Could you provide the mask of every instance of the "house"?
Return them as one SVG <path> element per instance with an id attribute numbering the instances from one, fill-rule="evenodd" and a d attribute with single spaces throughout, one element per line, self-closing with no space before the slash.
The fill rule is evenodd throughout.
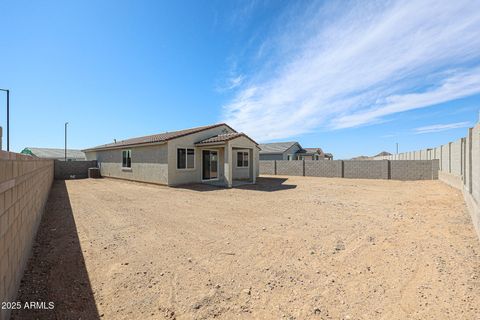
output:
<path id="1" fill-rule="evenodd" d="M 297 151 L 296 158 L 298 160 L 321 160 L 325 159 L 325 154 L 321 148 L 302 148 L 301 150 Z"/>
<path id="2" fill-rule="evenodd" d="M 298 142 L 280 142 L 276 143 L 259 144 L 260 152 L 260 160 L 293 160 L 295 155 L 296 155 L 297 151 L 301 150 L 302 148 Z"/>
<path id="3" fill-rule="evenodd" d="M 291 142 L 282 142 L 262 144 L 259 145 L 260 149 L 260 160 L 316 160 L 333 159 L 333 154 L 325 154 L 321 148 L 304 148 L 297 142 L 293 141 Z"/>
<path id="4" fill-rule="evenodd" d="M 102 176 L 162 184 L 172 186 L 191 183 L 208 183 L 230 187 L 240 183 L 255 183 L 259 173 L 259 145 L 245 134 L 235 130 L 226 124 L 221 123 L 212 125 L 134 138 L 107 144 L 84 150 L 88 160 L 97 160 Z"/>
<path id="5" fill-rule="evenodd" d="M 33 156 L 38 158 L 58 160 L 65 160 L 65 149 L 55 148 L 47 148 L 25 147 L 20 153 Z M 67 161 L 79 161 L 86 160 L 85 154 L 81 150 L 67 149 Z"/>

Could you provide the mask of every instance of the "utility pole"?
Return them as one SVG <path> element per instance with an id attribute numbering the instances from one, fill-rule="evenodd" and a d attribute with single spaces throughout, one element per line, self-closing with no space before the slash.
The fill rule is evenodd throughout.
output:
<path id="1" fill-rule="evenodd" d="M 9 131 L 10 127 L 9 122 L 10 115 L 9 106 L 9 90 L 7 89 L 0 89 L 0 91 L 2 91 L 6 92 L 7 96 L 7 151 L 9 151 L 10 141 L 10 136 Z"/>
<path id="2" fill-rule="evenodd" d="M 396 154 L 400 153 L 399 152 L 399 144 L 397 141 L 396 146 Z"/>
<path id="3" fill-rule="evenodd" d="M 68 122 L 65 122 L 65 161 L 67 161 L 67 128 Z"/>

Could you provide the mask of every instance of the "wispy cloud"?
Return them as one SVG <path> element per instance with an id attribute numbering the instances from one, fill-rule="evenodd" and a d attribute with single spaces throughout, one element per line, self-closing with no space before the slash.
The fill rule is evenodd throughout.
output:
<path id="1" fill-rule="evenodd" d="M 468 122 L 460 122 L 445 124 L 438 124 L 420 127 L 414 129 L 415 134 L 421 134 L 437 132 L 445 131 L 458 128 L 463 128 L 471 126 L 471 123 L 467 121 Z"/>
<path id="2" fill-rule="evenodd" d="M 429 106 L 475 94 L 480 93 L 480 1 L 440 1 L 426 0 L 420 1 L 364 2 L 316 4 L 306 9 L 304 13 L 289 17 L 289 22 L 282 21 L 281 25 L 288 25 L 288 31 L 278 26 L 279 34 L 268 38 L 262 47 L 275 48 L 266 59 L 275 60 L 252 69 L 234 88 L 238 90 L 235 96 L 224 108 L 224 120 L 260 140 L 268 140 L 284 138 L 318 129 L 334 129 L 347 128 L 384 121 L 392 114 Z"/>

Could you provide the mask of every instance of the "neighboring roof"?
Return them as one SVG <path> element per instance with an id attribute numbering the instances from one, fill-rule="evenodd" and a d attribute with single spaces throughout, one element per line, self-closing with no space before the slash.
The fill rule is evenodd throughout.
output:
<path id="1" fill-rule="evenodd" d="M 267 153 L 277 154 L 282 153 L 286 151 L 292 147 L 293 145 L 297 144 L 300 146 L 298 142 L 292 141 L 290 142 L 281 142 L 273 143 L 261 144 L 259 145 L 260 149 L 261 149 L 259 153 L 262 154 L 269 154 Z"/>
<path id="2" fill-rule="evenodd" d="M 297 153 L 308 154 L 320 153 L 319 154 L 323 153 L 322 149 L 320 148 L 302 148 L 301 150 L 297 151 Z"/>
<path id="3" fill-rule="evenodd" d="M 65 149 L 55 148 L 45 148 L 27 147 L 22 150 L 21 153 L 31 155 L 39 158 L 52 159 L 64 159 L 65 155 Z M 71 149 L 67 149 L 67 159 L 86 159 L 85 154 L 80 150 Z"/>
<path id="4" fill-rule="evenodd" d="M 123 140 L 112 143 L 106 144 L 83 150 L 84 151 L 92 151 L 113 148 L 152 143 L 165 142 L 169 140 L 177 138 L 209 129 L 215 128 L 221 126 L 226 126 L 232 130 L 232 131 L 237 132 L 232 128 L 223 122 L 218 124 L 204 126 L 181 130 L 169 132 L 165 132 L 157 134 L 145 136 Z"/>
<path id="5" fill-rule="evenodd" d="M 243 133 L 233 132 L 235 133 L 230 133 L 217 135 L 203 140 L 196 143 L 195 142 L 196 145 L 211 144 L 215 144 L 224 142 L 243 136 L 250 140 L 257 145 L 258 145 L 255 141 Z"/>
<path id="6" fill-rule="evenodd" d="M 384 151 L 383 151 L 378 154 L 373 157 L 385 156 L 389 156 L 392 155 L 391 153 Z"/>

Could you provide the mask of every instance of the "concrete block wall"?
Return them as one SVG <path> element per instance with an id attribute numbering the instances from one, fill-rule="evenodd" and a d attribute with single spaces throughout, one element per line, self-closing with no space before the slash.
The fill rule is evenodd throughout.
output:
<path id="1" fill-rule="evenodd" d="M 436 159 L 432 164 L 432 179 L 439 179 L 453 187 L 461 189 L 464 195 L 465 200 L 478 236 L 480 237 L 480 125 L 478 122 L 473 128 L 469 128 L 465 137 L 431 149 L 405 152 L 387 157 L 390 161 L 392 179 L 398 179 L 409 178 L 422 179 L 428 170 L 428 164 L 417 161 L 401 161 L 407 159 L 424 159 L 425 155 L 429 159 Z M 377 157 L 376 160 L 386 159 L 383 157 Z M 405 171 L 401 174 L 399 170 Z"/>
<path id="2" fill-rule="evenodd" d="M 339 160 L 325 161 L 305 160 L 305 176 L 326 177 L 342 177 L 343 169 L 343 161 Z"/>
<path id="3" fill-rule="evenodd" d="M 379 160 L 381 161 L 373 160 L 349 160 L 344 162 L 344 178 L 349 178 L 372 179 L 389 179 L 389 162 L 385 160 Z"/>
<path id="4" fill-rule="evenodd" d="M 281 175 L 299 176 L 303 176 L 304 174 L 304 161 L 302 160 L 288 161 L 290 160 L 277 160 L 276 163 L 276 174 Z M 320 160 L 323 161 L 329 161 L 327 160 Z"/>
<path id="5" fill-rule="evenodd" d="M 458 176 L 462 175 L 462 159 L 463 161 L 462 152 L 462 139 L 459 139 L 454 142 L 450 143 L 450 155 L 449 153 L 450 161 L 450 173 Z"/>
<path id="6" fill-rule="evenodd" d="M 262 160 L 260 163 L 260 171 L 262 174 L 275 175 L 300 176 L 331 177 L 369 179 L 382 179 L 415 180 L 438 179 L 438 160 L 399 160 L 392 171 L 391 163 L 398 161 L 385 160 L 381 161 L 371 160 L 322 160 L 318 161 L 314 160 L 295 160 L 291 161 L 283 160 Z"/>
<path id="7" fill-rule="evenodd" d="M 261 160 L 260 163 L 259 170 L 260 174 L 267 175 L 275 175 L 276 172 L 275 167 L 275 161 L 273 160 Z"/>
<path id="8" fill-rule="evenodd" d="M 97 160 L 83 161 L 60 161 L 56 160 L 54 166 L 54 178 L 58 180 L 86 178 L 88 178 L 88 168 L 97 167 Z"/>
<path id="9" fill-rule="evenodd" d="M 438 172 L 439 160 L 418 160 L 414 161 L 408 160 L 398 160 L 396 161 L 390 161 L 390 178 L 396 180 L 433 180 L 438 179 Z"/>
<path id="10" fill-rule="evenodd" d="M 20 281 L 23 275 L 24 268 L 28 259 L 36 232 L 41 219 L 44 207 L 48 197 L 54 174 L 54 165 L 52 160 L 40 160 L 24 155 L 0 151 L 0 302 L 15 301 Z M 9 318 L 9 311 L 0 309 L 0 320 L 5 320 Z"/>

